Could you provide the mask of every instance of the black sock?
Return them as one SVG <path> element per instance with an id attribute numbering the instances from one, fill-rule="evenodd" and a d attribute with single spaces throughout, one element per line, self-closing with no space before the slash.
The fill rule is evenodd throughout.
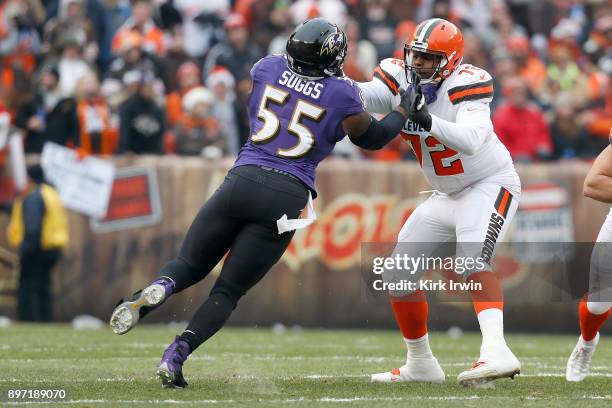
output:
<path id="1" fill-rule="evenodd" d="M 211 294 L 209 298 L 202 304 L 193 317 L 186 330 L 179 337 L 188 343 L 192 352 L 221 329 L 233 311 L 236 306 L 237 302 L 235 298 L 223 292 L 217 292 Z"/>

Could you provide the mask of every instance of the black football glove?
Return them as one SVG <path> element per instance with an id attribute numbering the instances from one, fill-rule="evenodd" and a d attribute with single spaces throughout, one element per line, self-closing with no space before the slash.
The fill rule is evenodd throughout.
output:
<path id="1" fill-rule="evenodd" d="M 412 86 L 405 92 L 402 95 L 400 106 L 407 111 L 409 120 L 419 125 L 427 131 L 431 131 L 432 119 L 431 115 L 428 111 L 420 82 L 420 76 L 413 70 L 411 76 L 412 82 Z"/>

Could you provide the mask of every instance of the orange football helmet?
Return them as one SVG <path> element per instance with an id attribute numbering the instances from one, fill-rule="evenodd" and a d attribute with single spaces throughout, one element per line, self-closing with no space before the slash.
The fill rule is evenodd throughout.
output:
<path id="1" fill-rule="evenodd" d="M 462 34 L 458 27 L 454 24 L 446 20 L 438 18 L 433 18 L 421 22 L 416 28 L 412 37 L 411 41 L 404 46 L 404 60 L 407 71 L 416 70 L 412 63 L 413 52 L 417 52 L 431 54 L 440 57 L 437 65 L 433 69 L 434 71 L 430 78 L 423 78 L 423 82 L 428 82 L 434 80 L 438 76 L 443 79 L 448 77 L 461 63 L 463 57 L 464 47 L 464 42 Z"/>

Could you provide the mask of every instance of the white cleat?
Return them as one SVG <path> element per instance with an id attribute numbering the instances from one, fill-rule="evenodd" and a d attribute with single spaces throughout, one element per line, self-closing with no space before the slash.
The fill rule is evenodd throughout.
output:
<path id="1" fill-rule="evenodd" d="M 481 352 L 481 356 L 471 369 L 460 373 L 457 378 L 458 383 L 464 386 L 482 385 L 501 378 L 513 378 L 518 374 L 520 374 L 521 364 L 508 347 L 505 345 L 495 350 L 486 350 Z"/>
<path id="2" fill-rule="evenodd" d="M 398 382 L 421 382 L 442 384 L 445 380 L 445 375 L 436 358 L 432 356 L 431 358 L 416 358 L 408 359 L 405 365 L 399 368 L 394 369 L 388 372 L 379 373 L 371 375 L 371 382 L 393 383 Z"/>
<path id="3" fill-rule="evenodd" d="M 114 333 L 119 334 L 125 334 L 137 324 L 141 316 L 141 309 L 144 312 L 161 304 L 165 299 L 165 291 L 164 286 L 157 284 L 152 284 L 141 291 L 134 294 L 131 300 L 125 301 L 117 305 L 112 314 L 110 320 L 110 325 Z"/>
<path id="4" fill-rule="evenodd" d="M 588 376 L 590 363 L 594 352 L 599 341 L 600 334 L 598 332 L 596 336 L 592 341 L 590 345 L 586 345 L 581 335 L 568 360 L 566 370 L 566 381 L 575 382 L 583 381 Z"/>

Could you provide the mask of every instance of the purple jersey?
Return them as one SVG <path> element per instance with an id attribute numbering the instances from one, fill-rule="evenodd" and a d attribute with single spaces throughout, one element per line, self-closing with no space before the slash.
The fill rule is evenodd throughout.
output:
<path id="1" fill-rule="evenodd" d="M 341 123 L 346 117 L 360 113 L 365 110 L 360 91 L 356 84 L 348 78 L 332 77 L 310 80 L 295 74 L 289 70 L 285 55 L 270 55 L 259 61 L 251 70 L 253 89 L 248 101 L 248 110 L 251 135 L 239 154 L 233 167 L 250 164 L 267 166 L 288 172 L 294 175 L 307 185 L 316 197 L 314 185 L 315 171 L 318 163 L 331 153 L 336 143 L 346 136 Z"/>

